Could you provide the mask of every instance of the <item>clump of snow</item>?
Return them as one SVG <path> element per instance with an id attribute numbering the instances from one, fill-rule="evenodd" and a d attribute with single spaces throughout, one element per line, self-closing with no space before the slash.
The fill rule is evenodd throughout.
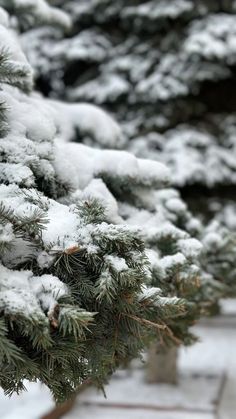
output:
<path id="1" fill-rule="evenodd" d="M 185 213 L 187 209 L 187 205 L 181 199 L 177 198 L 171 198 L 166 202 L 166 206 L 168 210 L 178 213 Z"/>
<path id="2" fill-rule="evenodd" d="M 20 315 L 24 317 L 28 317 L 45 318 L 41 311 L 39 303 L 36 297 L 32 291 L 30 284 L 30 279 L 32 276 L 32 272 L 28 271 L 17 271 L 9 270 L 0 263 L 0 274 L 1 278 L 0 295 L 0 310 L 7 315 Z"/>
<path id="3" fill-rule="evenodd" d="M 142 288 L 142 292 L 139 295 L 139 301 L 148 300 L 148 299 L 155 300 L 156 297 L 160 297 L 160 296 L 162 292 L 160 288 L 152 287 L 143 286 Z"/>
<path id="4" fill-rule="evenodd" d="M 40 277 L 31 277 L 29 281 L 33 294 L 35 295 L 41 306 L 43 310 L 49 314 L 53 311 L 55 307 L 58 303 L 57 302 L 59 298 L 69 294 L 68 287 L 63 283 L 56 277 L 51 275 L 43 275 Z"/>
<path id="5" fill-rule="evenodd" d="M 109 255 L 104 257 L 105 261 L 114 269 L 115 269 L 115 271 L 119 273 L 125 271 L 126 271 L 129 269 L 126 263 L 125 259 L 117 256 L 111 255 Z"/>
<path id="6" fill-rule="evenodd" d="M 187 258 L 193 259 L 197 259 L 203 249 L 203 245 L 200 242 L 200 241 L 194 238 L 189 238 L 187 239 L 178 241 L 178 246 L 181 251 L 186 257 Z"/>
<path id="7" fill-rule="evenodd" d="M 6 183 L 10 182 L 11 183 L 15 183 L 19 185 L 24 185 L 29 187 L 33 185 L 34 181 L 33 175 L 30 169 L 20 164 L 13 164 L 15 163 L 10 164 L 0 163 L 0 176 L 1 182 Z"/>
<path id="8" fill-rule="evenodd" d="M 55 259 L 55 256 L 51 255 L 50 255 L 45 251 L 41 251 L 43 252 L 40 252 L 37 258 L 37 261 L 38 265 L 41 269 L 48 268 L 52 265 Z"/>
<path id="9" fill-rule="evenodd" d="M 186 263 L 187 260 L 183 254 L 179 252 L 174 255 L 166 256 L 161 259 L 160 262 L 159 262 L 164 271 L 168 271 L 170 269 L 175 269 L 182 266 Z"/>
<path id="10" fill-rule="evenodd" d="M 63 237 L 63 246 L 66 247 L 69 243 L 66 238 L 67 236 L 70 242 L 72 237 L 75 237 L 76 231 L 78 227 L 78 220 L 76 216 L 69 207 L 58 203 L 54 201 L 50 201 L 51 204 L 47 212 L 47 216 L 48 220 L 47 228 L 42 232 L 42 239 L 46 246 L 51 244 L 49 243 L 58 243 L 59 237 Z"/>
<path id="11" fill-rule="evenodd" d="M 50 316 L 56 306 L 57 306 L 59 298 L 69 294 L 69 291 L 66 285 L 57 278 L 51 275 L 34 276 L 31 271 L 8 269 L 0 263 L 0 274 L 1 278 L 0 291 L 0 309 L 5 315 L 14 316 L 18 315 L 28 319 L 35 319 L 37 322 L 41 320 L 47 323 L 45 315 Z"/>
<path id="12" fill-rule="evenodd" d="M 148 240 L 151 242 L 160 241 L 165 238 L 169 236 L 169 239 L 176 240 L 185 239 L 189 236 L 188 235 L 185 231 L 180 229 L 180 228 L 175 227 L 172 223 L 168 222 L 162 222 L 161 226 L 157 226 L 150 224 L 144 227 L 144 232 L 146 232 L 148 237 Z"/>

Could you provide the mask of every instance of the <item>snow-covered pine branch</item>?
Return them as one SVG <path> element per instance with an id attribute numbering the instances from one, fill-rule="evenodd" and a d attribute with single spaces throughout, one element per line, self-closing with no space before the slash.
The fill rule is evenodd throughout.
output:
<path id="1" fill-rule="evenodd" d="M 24 78 L 24 90 L 20 81 L 27 62 L 14 43 L 7 42 L 8 51 L 0 65 L 1 97 L 1 133 L 0 194 L 1 198 L 0 217 L 1 276 L 0 283 L 0 385 L 7 394 L 24 389 L 24 380 L 39 380 L 48 386 L 58 401 L 66 399 L 86 380 L 101 386 L 115 368 L 139 354 L 148 340 L 155 337 L 158 329 L 160 338 L 175 343 L 193 341 L 189 327 L 202 310 L 195 297 L 202 285 L 199 281 L 198 252 L 201 246 L 191 242 L 190 234 L 185 231 L 185 226 L 175 227 L 175 220 L 162 204 L 158 206 L 157 193 L 169 183 L 169 172 L 163 164 L 137 158 L 127 152 L 92 149 L 82 144 L 67 142 L 74 130 L 79 129 L 82 143 L 83 135 L 92 134 L 102 142 L 102 130 L 106 141 L 111 132 L 115 139 L 121 132 L 116 123 L 102 111 L 86 105 L 62 105 L 32 92 L 32 77 Z M 18 68 L 17 72 L 9 71 L 7 80 L 2 77 L 9 62 L 12 68 Z M 164 227 L 161 234 L 150 235 L 153 225 L 161 229 L 160 222 Z M 153 262 L 163 267 L 163 276 L 156 275 Z M 170 279 L 169 287 L 164 286 L 164 277 Z M 150 222 L 143 225 L 143 213 Z M 155 297 L 152 289 L 159 286 Z M 151 286 L 152 292 L 144 292 Z M 148 249 L 153 251 L 151 259 Z M 176 207 L 172 199 L 172 209 Z M 176 208 L 181 211 L 181 204 Z"/>

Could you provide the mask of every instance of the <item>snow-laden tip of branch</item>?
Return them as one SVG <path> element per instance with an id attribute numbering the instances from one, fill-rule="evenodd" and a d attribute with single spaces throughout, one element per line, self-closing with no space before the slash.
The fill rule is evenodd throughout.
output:
<path id="1" fill-rule="evenodd" d="M 27 271 L 11 270 L 0 264 L 1 281 L 0 302 L 0 308 L 6 314 L 27 316 L 36 319 L 42 319 L 46 320 L 44 313 L 57 304 L 57 299 L 68 294 L 67 286 L 57 278 L 51 275 L 44 275 L 41 277 L 34 277 L 31 271 Z"/>
<path id="2" fill-rule="evenodd" d="M 80 199 L 83 200 L 98 199 L 99 202 L 101 202 L 105 209 L 106 216 L 108 220 L 116 224 L 122 223 L 122 219 L 119 214 L 119 210 L 117 201 L 105 184 L 101 179 L 93 179 L 88 185 L 80 194 Z M 77 190 L 74 195 L 78 194 Z"/>
<path id="3" fill-rule="evenodd" d="M 156 188 L 165 186 L 169 181 L 169 172 L 165 165 L 149 160 L 138 159 L 130 153 L 124 151 L 112 150 L 103 150 L 93 149 L 84 145 L 72 143 L 66 144 L 58 141 L 56 149 L 55 167 L 57 174 L 61 180 L 71 185 L 74 189 L 86 187 L 91 180 L 95 177 L 101 177 L 107 180 L 116 186 L 117 182 L 129 189 L 136 187 L 147 187 Z"/>
<path id="4" fill-rule="evenodd" d="M 125 140 L 120 126 L 108 113 L 94 105 L 84 103 L 72 104 L 67 104 L 55 101 L 50 101 L 55 110 L 55 118 L 60 130 L 60 138 L 64 141 L 69 141 L 74 140 L 80 142 L 81 140 L 78 134 L 86 134 L 90 136 L 98 143 L 102 146 L 105 146 L 109 148 L 121 148 Z"/>
<path id="5" fill-rule="evenodd" d="M 58 8 L 48 5 L 45 0 L 8 0 L 4 4 L 5 8 L 12 7 L 18 13 L 25 13 L 25 14 L 29 13 L 36 21 L 36 23 L 42 24 L 48 24 L 58 26 L 66 30 L 70 29 L 71 25 L 71 20 L 69 16 L 63 11 Z"/>

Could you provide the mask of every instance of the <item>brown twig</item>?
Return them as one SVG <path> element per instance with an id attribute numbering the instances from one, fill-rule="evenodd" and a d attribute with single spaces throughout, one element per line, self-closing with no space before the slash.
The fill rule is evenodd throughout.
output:
<path id="1" fill-rule="evenodd" d="M 140 318 L 137 316 L 125 313 L 122 313 L 122 315 L 131 318 L 136 321 L 147 326 L 153 327 L 157 329 L 158 331 L 163 330 L 165 330 L 173 341 L 178 345 L 179 345 L 182 343 L 180 339 L 177 338 L 169 327 L 165 324 L 159 324 L 146 319 Z"/>
<path id="2" fill-rule="evenodd" d="M 165 330 L 167 327 L 166 325 L 162 325 L 158 324 L 146 319 L 140 318 L 137 316 L 125 313 L 122 313 L 122 315 L 133 319 L 134 320 L 142 324 L 153 327 L 159 329 Z"/>

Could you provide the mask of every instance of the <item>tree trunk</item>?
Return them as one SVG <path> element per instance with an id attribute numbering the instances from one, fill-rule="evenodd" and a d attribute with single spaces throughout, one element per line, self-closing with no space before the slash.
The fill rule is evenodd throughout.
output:
<path id="1" fill-rule="evenodd" d="M 167 348 L 159 344 L 154 342 L 150 347 L 148 353 L 147 370 L 147 374 L 146 378 L 148 383 L 160 383 L 177 384 L 178 377 L 177 376 L 177 366 L 178 348 L 176 347 Z"/>
<path id="2" fill-rule="evenodd" d="M 76 397 L 72 397 L 71 399 L 58 406 L 56 406 L 47 414 L 40 418 L 43 419 L 59 419 L 63 417 L 64 415 L 72 410 L 76 401 Z"/>
<path id="3" fill-rule="evenodd" d="M 64 415 L 72 410 L 76 402 L 77 396 L 82 392 L 88 388 L 91 384 L 90 380 L 89 379 L 84 382 L 84 383 L 80 385 L 74 395 L 68 400 L 63 403 L 56 406 L 49 412 L 40 418 L 43 419 L 60 419 L 64 417 Z"/>

